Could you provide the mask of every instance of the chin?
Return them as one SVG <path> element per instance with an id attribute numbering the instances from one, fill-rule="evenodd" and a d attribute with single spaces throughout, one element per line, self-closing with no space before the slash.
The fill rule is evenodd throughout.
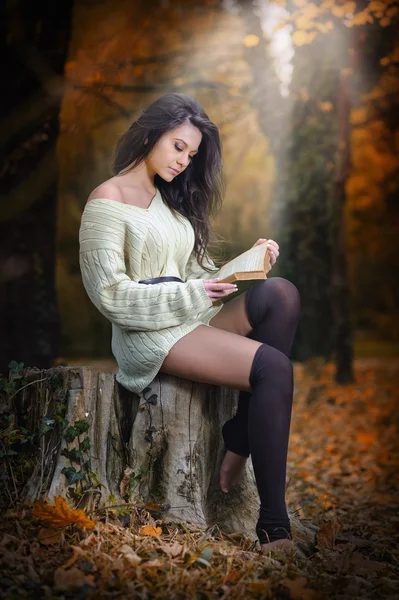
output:
<path id="1" fill-rule="evenodd" d="M 171 181 L 176 177 L 176 175 L 172 173 L 168 168 L 167 171 L 167 177 L 164 177 L 162 178 L 170 182 Z"/>

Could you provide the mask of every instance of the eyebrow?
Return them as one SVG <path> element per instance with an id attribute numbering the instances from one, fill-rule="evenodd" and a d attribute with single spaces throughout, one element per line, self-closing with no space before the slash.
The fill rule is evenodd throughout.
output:
<path id="1" fill-rule="evenodd" d="M 183 140 L 184 139 L 179 138 L 174 138 L 182 142 L 187 146 L 189 145 Z M 197 153 L 199 151 L 197 150 L 193 150 L 193 152 Z"/>

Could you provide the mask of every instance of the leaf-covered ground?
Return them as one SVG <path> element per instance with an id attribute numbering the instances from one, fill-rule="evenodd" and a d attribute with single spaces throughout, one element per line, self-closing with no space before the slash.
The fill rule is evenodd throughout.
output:
<path id="1" fill-rule="evenodd" d="M 241 598 L 276 598 L 302 600 L 350 598 L 399 598 L 399 490 L 398 413 L 399 372 L 397 359 L 357 359 L 356 364 L 356 384 L 341 387 L 333 383 L 333 366 L 315 361 L 305 365 L 296 365 L 296 390 L 291 429 L 287 483 L 287 501 L 290 511 L 318 526 L 315 549 L 307 557 L 278 554 L 263 556 L 253 549 L 248 539 L 223 535 L 216 527 L 206 532 L 190 525 L 158 520 L 154 507 L 116 507 L 91 516 L 93 523 L 80 512 L 75 515 L 60 500 L 54 510 L 41 504 L 10 509 L 2 520 L 0 543 L 0 598 L 168 598 L 172 599 Z"/>

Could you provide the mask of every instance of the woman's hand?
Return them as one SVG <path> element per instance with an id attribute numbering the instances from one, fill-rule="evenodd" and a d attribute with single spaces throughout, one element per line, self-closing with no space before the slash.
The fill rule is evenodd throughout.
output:
<path id="1" fill-rule="evenodd" d="M 267 247 L 270 251 L 270 263 L 272 267 L 275 264 L 277 259 L 279 255 L 279 246 L 275 241 L 262 238 L 261 238 L 251 247 L 254 247 L 261 244 L 265 242 L 268 242 Z"/>
<path id="2" fill-rule="evenodd" d="M 207 293 L 210 299 L 214 301 L 227 296 L 232 293 L 237 291 L 237 285 L 230 283 L 221 283 L 216 279 L 202 279 L 203 283 Z"/>

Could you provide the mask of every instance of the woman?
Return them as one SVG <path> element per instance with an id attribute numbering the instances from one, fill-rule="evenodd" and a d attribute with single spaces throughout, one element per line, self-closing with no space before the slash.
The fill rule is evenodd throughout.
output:
<path id="1" fill-rule="evenodd" d="M 114 160 L 114 176 L 96 188 L 90 195 L 82 216 L 80 232 L 80 264 L 84 286 L 92 302 L 112 323 L 112 350 L 120 369 L 116 377 L 122 386 L 139 394 L 160 371 L 191 380 L 240 389 L 238 413 L 223 426 L 223 435 L 227 451 L 220 470 L 220 487 L 225 493 L 240 479 L 250 452 L 261 503 L 259 518 L 256 529 L 262 552 L 290 549 L 292 544 L 289 520 L 285 503 L 286 464 L 293 392 L 292 365 L 288 357 L 299 318 L 299 296 L 296 288 L 283 278 L 270 278 L 255 285 L 224 305 L 221 300 L 237 290 L 233 284 L 217 283 L 218 270 L 206 251 L 212 232 L 208 216 L 221 205 L 222 170 L 221 147 L 218 130 L 195 100 L 185 94 L 171 93 L 159 98 L 145 109 L 119 141 Z M 271 263 L 275 263 L 279 253 L 278 245 L 270 239 Z"/>

